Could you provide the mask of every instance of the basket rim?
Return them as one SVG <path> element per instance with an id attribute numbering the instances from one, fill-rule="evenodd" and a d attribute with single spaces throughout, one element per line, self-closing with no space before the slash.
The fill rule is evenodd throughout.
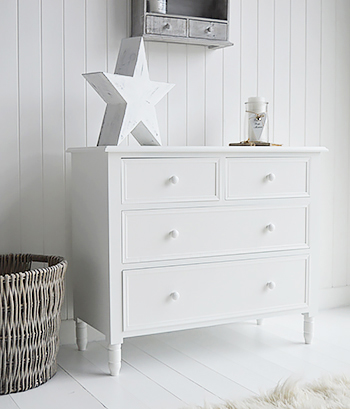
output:
<path id="1" fill-rule="evenodd" d="M 28 257 L 28 262 L 39 262 L 48 263 L 48 266 L 27 270 L 11 272 L 0 272 L 0 278 L 11 277 L 15 278 L 21 276 L 27 276 L 46 272 L 50 272 L 56 269 L 62 269 L 64 274 L 66 270 L 68 263 L 66 259 L 62 256 L 50 255 L 42 255 L 27 253 L 10 253 L 6 254 L 0 254 L 0 260 L 7 257 L 14 259 L 24 257 L 22 258 Z M 53 262 L 53 264 L 49 264 Z"/>

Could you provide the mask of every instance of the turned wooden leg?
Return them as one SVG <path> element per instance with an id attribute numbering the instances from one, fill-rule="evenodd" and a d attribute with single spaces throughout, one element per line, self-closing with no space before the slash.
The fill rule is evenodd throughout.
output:
<path id="1" fill-rule="evenodd" d="M 306 344 L 310 344 L 312 340 L 314 331 L 314 317 L 309 317 L 311 316 L 307 313 L 304 314 L 304 336 L 305 342 Z"/>
<path id="2" fill-rule="evenodd" d="M 255 320 L 257 321 L 257 325 L 262 325 L 263 323 L 263 319 L 262 318 L 260 319 Z"/>
<path id="3" fill-rule="evenodd" d="M 108 364 L 110 372 L 111 375 L 114 376 L 118 375 L 120 371 L 121 367 L 121 344 L 112 344 L 108 346 Z"/>
<path id="4" fill-rule="evenodd" d="M 87 337 L 87 324 L 79 319 L 77 319 L 76 322 L 76 341 L 78 348 L 79 351 L 85 351 L 87 347 L 88 338 Z"/>

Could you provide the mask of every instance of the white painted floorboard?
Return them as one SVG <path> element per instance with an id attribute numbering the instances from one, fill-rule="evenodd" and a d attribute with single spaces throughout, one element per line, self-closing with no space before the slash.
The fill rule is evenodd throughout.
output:
<path id="1" fill-rule="evenodd" d="M 30 409 L 34 409 L 45 408 L 56 409 L 80 407 L 86 409 L 103 409 L 103 405 L 91 395 L 91 393 L 87 390 L 69 374 L 66 373 L 63 369 L 59 368 L 58 372 L 53 379 L 39 387 L 25 392 L 13 394 L 10 395 L 14 403 L 13 408 Z M 0 397 L 0 408 L 3 409 L 2 402 L 3 397 Z"/>
<path id="2" fill-rule="evenodd" d="M 0 409 L 68 409 L 80 407 L 86 409 L 182 409 L 189 405 L 202 405 L 206 402 L 219 403 L 227 399 L 242 399 L 273 387 L 290 376 L 296 376 L 306 381 L 328 374 L 350 374 L 350 307 L 321 311 L 316 320 L 314 342 L 310 345 L 303 344 L 303 317 L 298 315 L 266 319 L 260 327 L 253 321 L 221 326 L 127 339 L 124 343 L 122 352 L 123 364 L 119 377 L 108 376 L 107 351 L 105 342 L 91 342 L 86 352 L 78 352 L 74 344 L 61 346 L 58 358 L 59 369 L 54 378 L 38 388 L 25 392 L 0 397 Z"/>

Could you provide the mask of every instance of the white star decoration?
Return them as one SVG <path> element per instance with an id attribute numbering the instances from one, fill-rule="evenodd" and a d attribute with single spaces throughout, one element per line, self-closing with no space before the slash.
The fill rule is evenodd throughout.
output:
<path id="1" fill-rule="evenodd" d="M 155 106 L 172 88 L 175 84 L 170 84 L 152 81 L 149 78 L 145 49 L 142 37 L 123 39 L 119 52 L 116 67 L 114 74 L 102 72 L 83 74 L 85 78 L 107 104 L 98 142 L 98 145 L 118 145 L 131 133 L 141 145 L 161 145 L 159 130 L 156 114 Z"/>

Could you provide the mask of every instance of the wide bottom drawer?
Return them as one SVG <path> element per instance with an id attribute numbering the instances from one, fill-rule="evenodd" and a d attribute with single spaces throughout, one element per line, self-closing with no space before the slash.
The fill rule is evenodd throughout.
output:
<path id="1" fill-rule="evenodd" d="M 170 328 L 190 323 L 203 322 L 213 322 L 235 317 L 279 310 L 286 310 L 306 306 L 308 301 L 307 289 L 308 277 L 307 256 L 293 257 L 217 263 L 210 263 L 203 265 L 196 265 L 135 270 L 128 270 L 123 272 L 123 308 L 124 314 L 123 321 L 124 331 Z"/>

